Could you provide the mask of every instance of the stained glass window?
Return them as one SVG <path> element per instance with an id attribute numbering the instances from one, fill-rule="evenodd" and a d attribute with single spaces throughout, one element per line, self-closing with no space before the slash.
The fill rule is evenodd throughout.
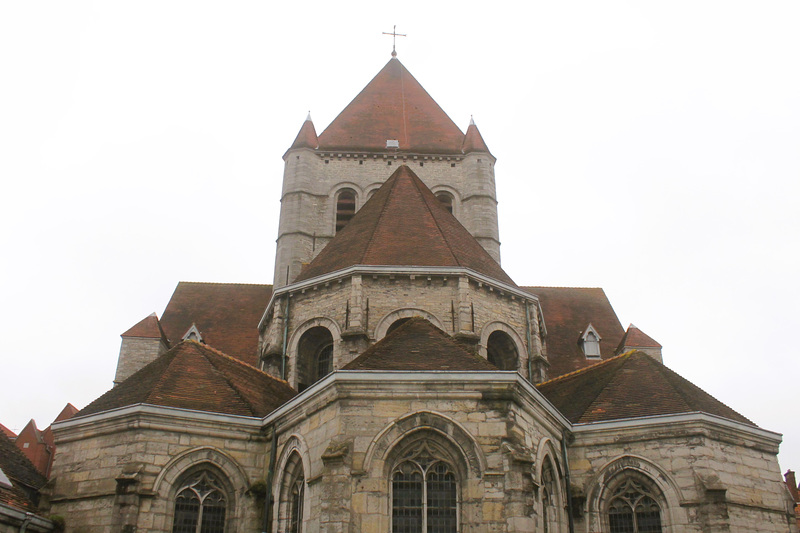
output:
<path id="1" fill-rule="evenodd" d="M 226 504 L 225 494 L 214 475 L 207 471 L 202 471 L 192 475 L 179 491 L 176 498 L 173 528 L 173 533 L 224 533 L 225 528 Z"/>
<path id="2" fill-rule="evenodd" d="M 609 529 L 611 533 L 662 533 L 660 509 L 653 494 L 645 484 L 631 478 L 626 480 L 614 491 L 608 506 L 608 513 Z"/>

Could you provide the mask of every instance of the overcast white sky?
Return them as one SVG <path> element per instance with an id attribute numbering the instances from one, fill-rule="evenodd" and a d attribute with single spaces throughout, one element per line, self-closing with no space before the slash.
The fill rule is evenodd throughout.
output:
<path id="1" fill-rule="evenodd" d="M 121 333 L 154 310 L 160 316 L 178 281 L 271 283 L 284 153 L 310 110 L 319 133 L 390 59 L 391 39 L 380 34 L 397 24 L 399 58 L 464 131 L 472 114 L 495 157 L 504 268 L 519 285 L 603 286 L 624 326 L 632 322 L 664 345 L 665 364 L 763 427 L 785 434 L 780 459 L 782 468 L 800 469 L 800 432 L 794 411 L 800 370 L 799 254 L 800 138 L 800 2 L 734 2 L 508 2 L 174 2 L 164 0 L 131 2 L 0 2 L 0 328 L 2 368 L 0 423 L 19 431 L 31 417 L 44 429 L 68 401 L 81 408 L 112 386 Z"/>

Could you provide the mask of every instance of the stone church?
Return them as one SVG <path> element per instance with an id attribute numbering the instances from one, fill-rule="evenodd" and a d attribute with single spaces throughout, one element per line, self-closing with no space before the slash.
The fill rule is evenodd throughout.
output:
<path id="1" fill-rule="evenodd" d="M 502 269 L 493 156 L 473 121 L 463 133 L 394 55 L 391 60 L 320 135 L 309 117 L 286 152 L 273 284 L 179 283 L 161 318 L 151 314 L 123 334 L 114 387 L 70 419 L 54 425 L 58 452 L 46 496 L 51 514 L 61 515 L 71 532 L 161 531 L 178 533 L 299 532 L 442 533 L 514 532 L 565 533 L 795 531 L 793 505 L 776 462 L 781 435 L 762 428 L 663 365 L 660 344 L 635 327 L 623 328 L 602 289 L 520 286 Z"/>

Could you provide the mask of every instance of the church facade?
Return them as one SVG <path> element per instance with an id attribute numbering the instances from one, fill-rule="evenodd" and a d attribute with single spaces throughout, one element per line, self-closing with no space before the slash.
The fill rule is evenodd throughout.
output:
<path id="1" fill-rule="evenodd" d="M 463 133 L 395 56 L 320 135 L 308 117 L 286 154 L 273 284 L 180 283 L 160 319 L 153 314 L 123 333 L 115 386 L 72 418 L 54 425 L 58 452 L 46 494 L 50 513 L 63 516 L 67 531 L 280 532 L 563 532 L 661 532 L 796 531 L 792 502 L 776 462 L 781 435 L 762 428 L 662 365 L 660 344 L 635 327 L 623 328 L 601 289 L 519 286 L 501 267 L 493 156 L 474 122 Z"/>

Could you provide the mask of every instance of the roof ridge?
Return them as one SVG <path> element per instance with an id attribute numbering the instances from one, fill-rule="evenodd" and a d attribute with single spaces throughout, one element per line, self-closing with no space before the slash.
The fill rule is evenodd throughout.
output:
<path id="1" fill-rule="evenodd" d="M 415 181 L 412 177 L 412 181 L 416 189 L 420 195 L 436 225 L 438 231 L 441 238 L 444 242 L 453 259 L 457 265 L 462 267 L 464 266 L 453 250 L 448 238 L 445 234 L 441 225 L 438 219 L 434 214 L 434 211 L 429 202 L 423 190 L 419 187 L 419 183 L 421 183 L 421 179 L 417 178 Z"/>
<path id="2" fill-rule="evenodd" d="M 364 264 L 366 255 L 371 248 L 378 228 L 381 226 L 381 222 L 387 209 L 392 192 L 396 186 L 397 182 L 397 176 L 393 174 L 389 179 L 393 179 L 388 191 L 385 194 L 386 197 L 376 218 L 374 224 L 372 224 L 371 232 L 368 240 L 366 246 L 364 246 L 357 264 Z M 397 169 L 399 170 L 406 165 L 402 165 Z"/>
<path id="3" fill-rule="evenodd" d="M 236 395 L 247 407 L 250 411 L 251 415 L 257 416 L 257 411 L 255 407 L 235 384 L 231 380 L 227 374 L 220 368 L 212 358 L 208 357 L 208 353 L 203 350 L 200 351 L 202 355 L 213 369 L 216 374 L 227 383 L 229 387 Z M 219 355 L 216 350 L 210 352 L 215 355 Z M 201 345 L 195 341 L 189 341 L 194 342 L 199 345 Z"/>
<path id="4" fill-rule="evenodd" d="M 256 367 L 221 351 L 207 344 L 201 343 L 191 338 L 181 342 L 195 343 L 204 349 L 211 351 L 227 360 L 251 370 L 255 371 L 272 379 L 289 385 L 288 381 L 276 377 Z"/>
<path id="5" fill-rule="evenodd" d="M 151 398 L 155 391 L 160 389 L 162 384 L 166 378 L 167 371 L 175 361 L 178 346 L 186 341 L 177 344 L 171 349 L 150 362 L 152 363 L 163 357 L 169 356 L 171 359 L 167 364 L 166 368 L 159 374 L 158 378 L 145 396 L 143 403 L 151 404 Z M 145 370 L 150 365 L 148 364 L 141 368 L 121 383 L 123 383 L 135 375 Z"/>
<path id="6" fill-rule="evenodd" d="M 629 351 L 601 361 L 592 365 L 558 376 L 550 380 L 537 384 L 537 387 L 560 381 L 572 376 L 594 369 L 604 366 L 609 363 L 618 359 L 629 356 L 639 350 L 629 350 Z"/>
<path id="7" fill-rule="evenodd" d="M 232 282 L 215 282 L 193 281 L 178 281 L 179 284 L 209 285 L 230 285 L 253 286 L 257 286 L 262 287 L 267 286 L 271 286 L 274 284 L 254 283 Z"/>

